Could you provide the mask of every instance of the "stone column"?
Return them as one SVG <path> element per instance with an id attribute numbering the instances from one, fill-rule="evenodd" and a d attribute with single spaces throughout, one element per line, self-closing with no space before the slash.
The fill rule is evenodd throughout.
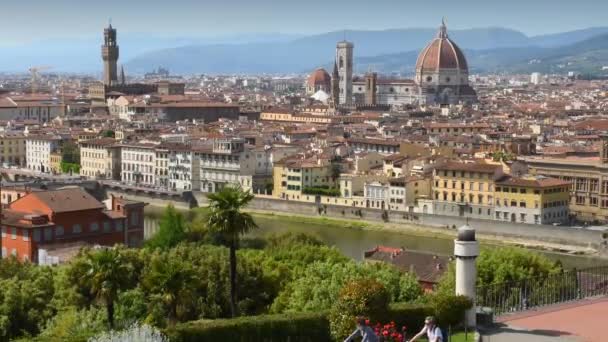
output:
<path id="1" fill-rule="evenodd" d="M 456 260 L 456 279 L 455 277 L 456 286 L 455 291 L 457 295 L 462 295 L 471 299 L 473 303 L 473 307 L 466 312 L 465 317 L 465 324 L 470 328 L 476 328 L 476 310 L 475 306 L 476 298 L 476 280 L 477 276 L 476 263 L 476 259 L 479 254 L 479 244 L 475 236 L 475 230 L 468 225 L 464 225 L 458 229 L 458 237 L 454 242 L 454 253 Z"/>

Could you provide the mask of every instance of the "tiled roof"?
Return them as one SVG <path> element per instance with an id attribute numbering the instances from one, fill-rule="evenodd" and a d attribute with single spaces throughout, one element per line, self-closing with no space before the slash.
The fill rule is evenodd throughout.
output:
<path id="1" fill-rule="evenodd" d="M 443 164 L 436 167 L 437 170 L 458 171 L 468 171 L 488 173 L 493 173 L 502 168 L 502 166 L 493 164 L 473 163 L 450 162 Z"/>
<path id="2" fill-rule="evenodd" d="M 404 272 L 413 272 L 420 281 L 431 283 L 437 283 L 446 270 L 450 261 L 449 257 L 436 255 L 420 252 L 407 250 L 400 248 L 394 248 L 382 246 L 377 246 L 376 248 L 365 252 L 365 259 L 370 260 L 386 262 L 394 265 Z"/>
<path id="3" fill-rule="evenodd" d="M 84 210 L 101 209 L 105 208 L 104 205 L 84 190 L 80 188 L 71 188 L 66 189 L 38 192 L 33 192 L 21 198 L 22 199 L 32 196 L 36 197 L 54 212 L 56 213 L 77 211 Z M 18 200 L 12 203 L 18 202 Z"/>
<path id="4" fill-rule="evenodd" d="M 513 177 L 508 177 L 496 182 L 496 185 L 511 186 L 537 187 L 543 188 L 544 187 L 548 187 L 567 186 L 571 184 L 569 182 L 555 178 L 551 178 L 541 177 L 533 179 L 529 178 Z"/>

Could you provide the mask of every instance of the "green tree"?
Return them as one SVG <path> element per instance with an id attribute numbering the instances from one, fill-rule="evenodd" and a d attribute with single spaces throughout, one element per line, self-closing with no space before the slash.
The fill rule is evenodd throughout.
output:
<path id="1" fill-rule="evenodd" d="M 85 264 L 86 276 L 88 277 L 90 293 L 105 305 L 106 309 L 108 323 L 111 329 L 114 327 L 114 305 L 121 291 L 128 289 L 129 285 L 129 276 L 133 270 L 132 265 L 126 261 L 118 248 L 115 247 L 110 249 L 103 249 L 99 251 L 88 251 L 85 256 Z"/>
<path id="2" fill-rule="evenodd" d="M 293 281 L 287 283 L 275 300 L 272 306 L 272 312 L 313 312 L 329 309 L 338 298 L 340 290 L 344 284 L 362 278 L 372 278 L 383 284 L 388 294 L 390 301 L 394 302 L 401 299 L 408 300 L 415 300 L 423 293 L 419 286 L 411 281 L 412 276 L 402 273 L 391 265 L 378 263 L 368 264 L 359 264 L 349 260 L 344 262 L 326 261 L 318 261 L 308 265 L 303 271 L 297 271 L 292 276 Z"/>
<path id="3" fill-rule="evenodd" d="M 389 298 L 389 294 L 383 284 L 373 279 L 363 278 L 347 283 L 340 291 L 339 297 L 331 309 L 329 318 L 332 336 L 337 340 L 343 340 L 353 329 L 355 320 L 357 316 L 362 316 L 376 320 L 388 310 Z"/>
<path id="4" fill-rule="evenodd" d="M 169 204 L 166 208 L 161 218 L 158 231 L 152 238 L 148 240 L 146 244 L 148 247 L 165 249 L 173 247 L 186 238 L 186 225 L 182 214 L 176 210 L 173 205 Z"/>
<path id="5" fill-rule="evenodd" d="M 174 258 L 167 253 L 161 254 L 156 253 L 152 256 L 150 261 L 146 268 L 142 277 L 142 286 L 150 295 L 151 303 L 162 303 L 166 308 L 169 323 L 173 325 L 177 322 L 180 314 L 177 309 L 187 307 L 186 303 L 191 302 L 195 300 L 194 292 L 196 287 L 194 283 L 196 280 L 195 274 L 190 264 L 181 259 Z"/>
<path id="6" fill-rule="evenodd" d="M 511 247 L 507 248 L 501 248 L 483 249 L 477 259 L 477 286 L 483 286 L 498 283 L 513 282 L 531 278 L 542 279 L 554 274 L 560 273 L 563 269 L 559 263 L 552 261 L 545 256 L 538 253 L 518 248 Z M 440 291 L 444 291 L 449 294 L 453 294 L 455 287 L 455 268 L 453 264 L 450 264 L 448 270 L 440 282 L 438 289 Z"/>
<path id="7" fill-rule="evenodd" d="M 115 138 L 115 132 L 112 130 L 107 130 L 103 132 L 102 136 L 108 138 Z"/>
<path id="8" fill-rule="evenodd" d="M 254 197 L 250 192 L 244 192 L 240 187 L 234 187 L 226 186 L 220 192 L 209 194 L 208 197 L 210 202 L 209 206 L 210 210 L 208 217 L 208 226 L 215 231 L 220 233 L 226 238 L 230 252 L 230 294 L 231 313 L 234 318 L 237 314 L 237 260 L 236 253 L 240 236 L 258 227 L 251 215 L 242 211 Z"/>
<path id="9" fill-rule="evenodd" d="M 0 341 L 13 339 L 20 336 L 37 334 L 39 330 L 55 313 L 51 304 L 54 293 L 54 270 L 50 268 L 44 268 L 28 263 L 23 263 L 12 257 L 5 259 L 0 259 Z"/>
<path id="10" fill-rule="evenodd" d="M 80 150 L 78 145 L 71 141 L 66 141 L 68 142 L 64 142 L 61 148 L 62 156 L 62 162 L 70 164 L 80 164 Z"/>

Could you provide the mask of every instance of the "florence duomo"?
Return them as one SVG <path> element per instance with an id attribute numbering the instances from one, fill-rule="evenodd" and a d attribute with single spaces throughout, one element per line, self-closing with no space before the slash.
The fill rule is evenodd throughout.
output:
<path id="1" fill-rule="evenodd" d="M 431 40 L 418 56 L 414 72 L 414 79 L 380 78 L 378 74 L 370 71 L 364 75 L 353 75 L 353 54 L 355 45 L 345 40 L 338 43 L 336 47 L 335 65 L 338 72 L 336 81 L 338 85 L 337 89 L 332 88 L 331 92 L 339 92 L 335 97 L 340 102 L 332 101 L 340 106 L 365 105 L 381 105 L 390 106 L 419 105 L 423 106 L 465 104 L 471 104 L 477 102 L 477 95 L 475 91 L 469 84 L 468 78 L 469 74 L 467 61 L 461 49 L 449 37 L 445 20 L 443 20 L 435 38 Z M 307 81 L 307 93 L 315 99 L 326 103 L 329 99 L 334 97 L 327 94 L 335 75 L 330 78 L 326 70 L 319 68 L 310 75 Z"/>

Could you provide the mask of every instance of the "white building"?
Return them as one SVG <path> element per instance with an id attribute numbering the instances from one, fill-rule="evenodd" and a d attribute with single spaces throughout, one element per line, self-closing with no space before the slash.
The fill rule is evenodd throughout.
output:
<path id="1" fill-rule="evenodd" d="M 169 147 L 168 170 L 169 189 L 173 191 L 185 191 L 200 190 L 200 161 L 199 156 L 194 153 L 189 146 L 186 145 L 176 146 Z"/>
<path id="2" fill-rule="evenodd" d="M 377 181 L 367 182 L 364 185 L 364 194 L 366 206 L 368 208 L 383 209 L 388 209 L 386 204 L 388 201 L 389 187 L 389 183 L 384 183 Z"/>
<path id="3" fill-rule="evenodd" d="M 541 84 L 542 80 L 542 76 L 539 72 L 535 72 L 531 74 L 530 79 L 530 83 L 536 85 L 537 85 Z"/>
<path id="4" fill-rule="evenodd" d="M 130 143 L 121 145 L 121 181 L 127 184 L 149 186 L 155 186 L 155 165 L 156 149 L 157 145 L 152 143 Z"/>
<path id="5" fill-rule="evenodd" d="M 162 144 L 155 149 L 155 185 L 160 188 L 165 189 L 169 189 L 169 179 L 168 172 L 169 160 L 169 147 Z"/>
<path id="6" fill-rule="evenodd" d="M 198 148 L 195 152 L 195 157 L 200 157 L 200 179 L 201 183 L 200 188 L 202 192 L 216 192 L 220 190 L 228 184 L 241 184 L 244 190 L 252 189 L 256 167 L 256 156 L 251 148 L 246 147 L 244 139 L 235 138 L 233 139 L 227 138 L 214 140 L 212 147 Z"/>
<path id="7" fill-rule="evenodd" d="M 31 136 L 26 139 L 26 165 L 28 169 L 39 172 L 50 172 L 51 168 L 50 165 L 51 153 L 56 152 L 59 148 L 61 139 L 59 137 L 47 135 L 49 136 Z"/>

